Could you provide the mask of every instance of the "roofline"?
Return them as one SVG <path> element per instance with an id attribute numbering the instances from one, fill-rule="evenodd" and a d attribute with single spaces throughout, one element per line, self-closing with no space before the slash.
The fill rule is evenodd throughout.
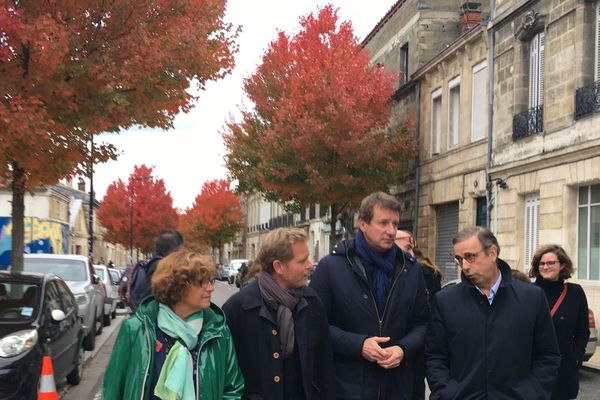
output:
<path id="1" fill-rule="evenodd" d="M 391 7 L 370 32 L 361 43 L 361 46 L 364 47 L 377 33 L 388 21 L 393 15 L 407 0 L 397 0 Z"/>
<path id="2" fill-rule="evenodd" d="M 411 76 L 411 80 L 418 80 L 441 61 L 455 53 L 455 51 L 464 45 L 476 39 L 478 34 L 484 33 L 485 26 L 479 24 L 464 33 L 453 41 L 450 45 L 439 53 L 432 59 L 414 72 Z"/>

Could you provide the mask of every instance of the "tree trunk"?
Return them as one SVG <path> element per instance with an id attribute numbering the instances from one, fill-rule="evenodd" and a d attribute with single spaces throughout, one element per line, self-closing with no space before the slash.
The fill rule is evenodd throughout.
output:
<path id="1" fill-rule="evenodd" d="M 16 162 L 13 162 L 13 178 L 11 183 L 12 197 L 12 232 L 11 255 L 11 270 L 15 272 L 19 272 L 23 271 L 24 253 L 24 199 L 26 183 L 26 179 L 25 170 L 19 166 Z"/>

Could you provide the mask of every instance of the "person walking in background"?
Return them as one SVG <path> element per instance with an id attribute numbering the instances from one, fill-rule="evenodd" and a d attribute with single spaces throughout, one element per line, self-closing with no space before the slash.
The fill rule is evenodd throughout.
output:
<path id="1" fill-rule="evenodd" d="M 397 230 L 395 243 L 405 252 L 415 257 L 423 273 L 426 285 L 429 309 L 431 309 L 431 301 L 433 300 L 435 293 L 441 289 L 442 272 L 418 247 L 412 232 L 401 230 Z M 415 374 L 415 387 L 413 395 L 413 400 L 421 400 L 425 398 L 425 365 L 423 351 L 415 357 L 413 363 Z"/>
<path id="2" fill-rule="evenodd" d="M 180 249 L 184 243 L 184 239 L 181 233 L 174 229 L 165 229 L 160 231 L 155 240 L 155 255 L 146 263 L 142 265 L 136 272 L 132 280 L 130 297 L 132 312 L 143 299 L 151 294 L 151 282 L 152 276 L 160 260 L 169 254 Z"/>
<path id="3" fill-rule="evenodd" d="M 500 247 L 496 238 L 488 228 L 470 227 L 459 232 L 453 240 L 455 262 L 461 269 L 462 282 L 438 292 L 432 306 L 432 316 L 426 343 L 426 374 L 432 394 L 430 400 L 453 399 L 550 399 L 553 385 L 556 379 L 560 362 L 560 356 L 547 302 L 542 290 L 531 284 L 512 279 L 511 270 L 507 263 L 499 258 Z"/>
<path id="4" fill-rule="evenodd" d="M 211 295 L 214 290 L 215 267 L 211 257 L 183 250 L 179 250 L 162 259 L 152 277 L 152 296 L 146 297 L 133 316 L 122 323 L 107 367 L 103 383 L 103 400 L 155 400 L 159 399 L 206 400 L 240 399 L 243 391 L 243 378 L 237 362 L 234 345 L 222 310 L 211 302 Z"/>
<path id="5" fill-rule="evenodd" d="M 325 311 L 321 302 L 313 290 L 306 286 L 307 281 L 312 265 L 309 259 L 308 238 L 304 230 L 296 228 L 280 228 L 269 232 L 263 240 L 252 269 L 260 267 L 260 271 L 251 282 L 227 300 L 223 307 L 234 339 L 240 365 L 245 378 L 244 399 L 295 400 L 335 399 L 335 387 L 331 343 Z"/>
<path id="6" fill-rule="evenodd" d="M 563 400 L 577 398 L 579 387 L 579 371 L 590 334 L 588 323 L 588 306 L 586 296 L 580 285 L 566 282 L 572 275 L 574 271 L 572 261 L 565 251 L 560 245 L 548 244 L 538 247 L 531 261 L 530 276 L 536 279 L 535 284 L 543 289 L 551 309 L 552 318 L 562 358 L 557 379 L 553 387 L 552 399 Z"/>
<path id="7" fill-rule="evenodd" d="M 333 343 L 337 398 L 347 400 L 393 400 L 411 399 L 413 395 L 415 372 L 412 361 L 422 351 L 428 317 L 427 297 L 423 275 L 414 258 L 402 252 L 394 242 L 400 215 L 400 202 L 388 193 L 376 192 L 362 199 L 359 211 L 359 231 L 354 239 L 341 241 L 330 254 L 320 260 L 310 283 L 324 303 L 328 318 Z"/>
<path id="8" fill-rule="evenodd" d="M 395 242 L 398 247 L 403 251 L 413 256 L 415 256 L 414 250 L 417 246 L 414 237 L 411 232 L 403 230 L 398 229 L 395 236 Z"/>

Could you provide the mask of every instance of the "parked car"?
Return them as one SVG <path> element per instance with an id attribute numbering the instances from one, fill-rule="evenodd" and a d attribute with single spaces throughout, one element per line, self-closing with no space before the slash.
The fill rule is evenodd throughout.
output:
<path id="1" fill-rule="evenodd" d="M 225 269 L 225 266 L 220 264 L 218 264 L 216 268 L 216 278 L 217 280 L 224 281 L 228 279 L 228 274 Z"/>
<path id="2" fill-rule="evenodd" d="M 33 254 L 24 254 L 24 271 L 44 273 L 54 273 L 64 280 L 74 295 L 79 308 L 79 314 L 82 318 L 85 332 L 83 348 L 91 352 L 95 347 L 95 336 L 103 331 L 104 290 L 98 276 L 94 272 L 86 257 L 77 255 Z"/>
<path id="3" fill-rule="evenodd" d="M 117 287 L 118 280 L 114 280 L 110 273 L 109 268 L 104 265 L 94 265 L 95 274 L 99 277 L 104 286 L 105 290 L 103 313 L 103 322 L 104 326 L 108 326 L 111 324 L 111 320 L 116 317 L 116 309 L 119 296 L 118 293 L 118 285 Z"/>
<path id="4" fill-rule="evenodd" d="M 594 313 L 591 309 L 588 309 L 588 324 L 590 332 L 590 336 L 587 343 L 585 352 L 584 354 L 583 361 L 589 361 L 594 354 L 596 350 L 597 342 L 597 336 L 595 320 Z"/>
<path id="5" fill-rule="evenodd" d="M 238 273 L 243 263 L 248 263 L 248 260 L 244 259 L 233 259 L 227 264 L 223 265 L 223 273 L 226 277 L 229 283 L 233 284 Z"/>
<path id="6" fill-rule="evenodd" d="M 0 273 L 0 399 L 37 399 L 38 382 L 40 378 L 43 355 L 51 355 L 55 381 L 58 382 L 66 378 L 68 383 L 76 385 L 81 381 L 84 356 L 83 346 L 84 330 L 78 312 L 77 302 L 71 291 L 64 281 L 54 274 L 18 273 L 4 271 Z"/>
<path id="7" fill-rule="evenodd" d="M 584 362 L 589 360 L 594 354 L 596 350 L 597 342 L 597 334 L 595 326 L 595 319 L 594 314 L 592 310 L 588 308 L 588 324 L 590 332 L 590 336 L 587 343 L 585 353 L 583 359 Z M 445 283 L 442 287 L 442 289 L 460 283 L 460 279 L 455 279 Z"/>

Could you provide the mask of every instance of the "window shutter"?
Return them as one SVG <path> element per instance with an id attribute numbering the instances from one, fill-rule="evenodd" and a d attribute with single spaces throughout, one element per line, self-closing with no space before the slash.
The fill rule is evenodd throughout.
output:
<path id="1" fill-rule="evenodd" d="M 536 94 L 537 84 L 537 78 L 538 68 L 537 63 L 538 45 L 537 34 L 530 42 L 529 84 L 529 108 L 535 107 L 537 102 Z"/>
<path id="2" fill-rule="evenodd" d="M 600 80 L 600 2 L 596 2 L 596 18 L 595 41 L 595 71 L 594 76 L 595 81 Z"/>
<path id="3" fill-rule="evenodd" d="M 538 34 L 539 38 L 538 53 L 538 77 L 537 106 L 543 105 L 544 101 L 544 76 L 545 54 L 545 34 L 546 33 L 542 32 Z"/>
<path id="4" fill-rule="evenodd" d="M 473 67 L 472 95 L 471 114 L 471 140 L 474 141 L 481 139 L 485 136 L 485 129 L 488 115 L 487 111 L 488 101 L 486 97 L 487 75 L 487 65 L 485 61 Z"/>
<path id="5" fill-rule="evenodd" d="M 526 198 L 525 205 L 525 227 L 524 232 L 525 236 L 524 251 L 524 266 L 526 271 L 529 270 L 532 257 L 539 244 L 539 230 L 538 225 L 540 200 L 539 195 L 534 195 Z"/>

